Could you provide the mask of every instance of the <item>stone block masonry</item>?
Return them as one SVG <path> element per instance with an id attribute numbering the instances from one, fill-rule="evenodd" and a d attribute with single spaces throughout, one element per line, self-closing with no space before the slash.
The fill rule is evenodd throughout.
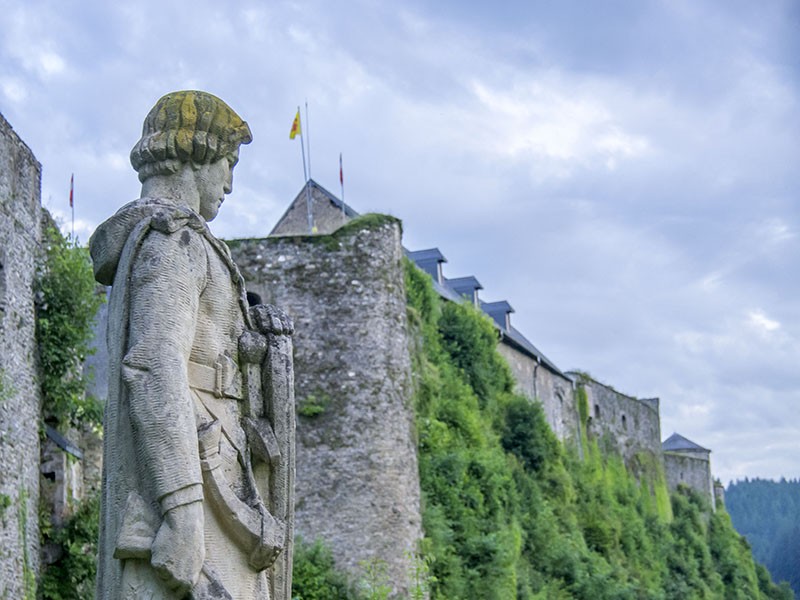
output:
<path id="1" fill-rule="evenodd" d="M 560 440 L 568 444 L 580 445 L 579 417 L 574 394 L 574 382 L 560 373 L 554 372 L 544 364 L 517 350 L 509 344 L 501 342 L 497 347 L 498 352 L 508 363 L 515 381 L 515 391 L 533 400 L 540 402 L 548 423 L 555 434 Z"/>
<path id="2" fill-rule="evenodd" d="M 409 556 L 422 536 L 419 480 L 414 431 L 409 347 L 400 224 L 395 218 L 369 215 L 353 221 L 329 236 L 279 237 L 231 242 L 233 257 L 247 281 L 248 291 L 259 295 L 262 301 L 284 308 L 295 318 L 295 352 L 296 396 L 298 407 L 296 528 L 307 542 L 321 537 L 333 551 L 337 566 L 359 577 L 366 561 L 381 560 L 388 564 L 388 576 L 398 594 L 407 595 L 411 561 Z"/>
<path id="3" fill-rule="evenodd" d="M 0 469 L 0 598 L 19 599 L 33 597 L 39 558 L 38 496 L 40 451 L 39 436 L 41 397 L 36 373 L 34 300 L 32 288 L 35 274 L 35 261 L 40 241 L 40 195 L 41 167 L 31 151 L 20 139 L 5 119 L 0 114 L 0 333 Z"/>
<path id="4" fill-rule="evenodd" d="M 640 469 L 655 462 L 662 463 L 659 405 L 659 399 L 639 399 L 623 394 L 608 386 L 598 382 L 581 373 L 569 373 L 586 391 L 588 413 L 587 432 L 588 437 L 597 441 L 599 447 L 604 454 L 617 454 L 622 457 L 628 469 L 638 477 Z"/>

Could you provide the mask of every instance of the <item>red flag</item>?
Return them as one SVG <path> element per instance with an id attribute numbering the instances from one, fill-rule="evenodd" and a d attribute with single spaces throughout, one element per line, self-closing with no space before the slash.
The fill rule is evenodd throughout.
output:
<path id="1" fill-rule="evenodd" d="M 69 202 L 70 207 L 73 208 L 73 204 L 74 182 L 74 172 L 71 176 Z"/>
<path id="2" fill-rule="evenodd" d="M 343 185 L 343 177 L 342 158 L 342 153 L 340 153 L 340 161 L 339 159 L 340 165 L 340 174 L 339 172 L 340 178 L 340 184 Z"/>

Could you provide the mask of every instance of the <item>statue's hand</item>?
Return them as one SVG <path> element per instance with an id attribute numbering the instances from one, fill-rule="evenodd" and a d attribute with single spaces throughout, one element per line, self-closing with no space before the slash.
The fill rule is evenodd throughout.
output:
<path id="1" fill-rule="evenodd" d="M 250 307 L 251 315 L 260 333 L 264 334 L 281 335 L 291 336 L 294 332 L 294 325 L 291 317 L 281 309 L 272 305 L 261 304 Z"/>
<path id="2" fill-rule="evenodd" d="M 152 566 L 168 587 L 181 595 L 187 594 L 198 580 L 205 557 L 203 502 L 198 501 L 177 506 L 166 512 L 151 547 L 151 562 Z"/>

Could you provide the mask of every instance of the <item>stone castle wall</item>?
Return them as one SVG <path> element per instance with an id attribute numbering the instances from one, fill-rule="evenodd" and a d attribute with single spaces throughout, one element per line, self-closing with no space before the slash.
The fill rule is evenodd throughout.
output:
<path id="1" fill-rule="evenodd" d="M 515 381 L 517 392 L 531 399 L 540 401 L 546 418 L 552 430 L 560 440 L 570 443 L 580 443 L 579 416 L 575 399 L 573 381 L 549 368 L 506 343 L 500 342 L 497 347 L 499 353 L 508 363 Z"/>
<path id="2" fill-rule="evenodd" d="M 0 332 L 0 456 L 0 598 L 23 598 L 31 586 L 38 570 L 39 554 L 39 537 L 38 518 L 40 449 L 39 434 L 41 401 L 36 371 L 33 284 L 35 272 L 35 260 L 40 242 L 40 195 L 41 167 L 31 151 L 20 139 L 5 119 L 0 114 Z"/>
<path id="3" fill-rule="evenodd" d="M 242 270 L 249 291 L 258 294 L 263 301 L 286 309 L 295 321 L 295 390 L 298 407 L 296 528 L 308 542 L 321 537 L 332 549 L 338 566 L 357 576 L 364 561 L 385 560 L 397 592 L 404 592 L 411 565 L 407 553 L 415 551 L 422 535 L 418 470 L 411 401 L 412 389 L 400 225 L 395 219 L 382 218 L 361 226 L 357 220 L 331 236 L 283 237 L 231 242 L 233 257 Z"/>
<path id="4" fill-rule="evenodd" d="M 714 509 L 715 505 L 715 492 L 711 469 L 709 453 L 705 452 L 678 452 L 666 451 L 664 455 L 665 472 L 669 489 L 674 490 L 680 485 L 685 485 L 693 489 L 706 497 Z"/>
<path id="5" fill-rule="evenodd" d="M 640 464 L 651 464 L 651 457 L 661 461 L 662 456 L 659 405 L 659 399 L 638 399 L 621 393 L 584 375 L 575 373 L 576 379 L 586 392 L 588 407 L 587 437 L 597 440 L 600 449 L 607 453 L 617 453 L 622 457 L 626 465 L 637 473 Z M 646 453 L 647 457 L 639 456 Z"/>

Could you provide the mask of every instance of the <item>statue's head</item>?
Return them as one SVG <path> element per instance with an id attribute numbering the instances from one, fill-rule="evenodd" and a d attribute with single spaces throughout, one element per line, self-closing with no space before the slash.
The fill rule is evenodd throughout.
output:
<path id="1" fill-rule="evenodd" d="M 214 163 L 223 158 L 228 158 L 235 164 L 239 146 L 253 141 L 249 127 L 225 102 L 213 95 L 202 91 L 177 91 L 163 96 L 150 111 L 144 122 L 142 136 L 132 150 L 129 158 L 142 183 L 153 175 L 168 175 L 178 172 L 183 164 L 190 163 L 199 166 Z"/>

